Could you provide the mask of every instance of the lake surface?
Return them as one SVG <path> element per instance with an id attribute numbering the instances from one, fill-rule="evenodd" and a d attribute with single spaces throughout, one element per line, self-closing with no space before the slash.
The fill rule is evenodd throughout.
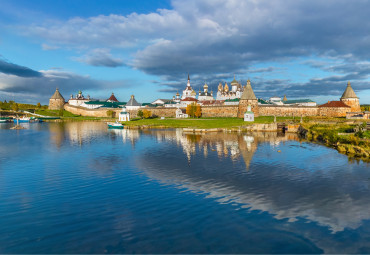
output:
<path id="1" fill-rule="evenodd" d="M 370 253 L 370 165 L 361 161 L 352 161 L 335 150 L 316 144 L 301 141 L 294 135 L 279 135 L 275 133 L 241 134 L 214 133 L 203 135 L 184 134 L 181 130 L 107 130 L 106 124 L 97 122 L 24 124 L 28 130 L 9 130 L 10 124 L 0 124 L 0 253 Z"/>

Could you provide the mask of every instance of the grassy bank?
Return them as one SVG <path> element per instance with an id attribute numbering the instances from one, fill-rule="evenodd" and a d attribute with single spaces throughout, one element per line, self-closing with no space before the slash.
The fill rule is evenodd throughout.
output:
<path id="1" fill-rule="evenodd" d="M 253 124 L 254 123 L 274 123 L 274 117 L 262 116 L 264 117 L 256 117 L 254 122 L 244 122 L 243 119 L 237 118 L 204 118 L 194 119 L 190 118 L 184 119 L 177 119 L 173 118 L 161 119 L 157 118 L 151 119 L 135 119 L 129 122 L 123 123 L 127 126 L 139 126 L 167 128 L 198 128 L 202 129 L 221 128 L 237 128 Z M 286 117 L 278 117 L 276 121 L 287 121 L 293 119 Z"/>
<path id="2" fill-rule="evenodd" d="M 366 131 L 354 132 L 354 129 L 360 125 L 358 124 L 351 124 L 351 125 L 343 123 L 329 124 L 314 124 L 306 123 L 302 125 L 307 131 L 305 134 L 306 139 L 312 141 L 318 141 L 324 143 L 328 146 L 336 148 L 340 152 L 352 156 L 359 157 L 368 161 L 370 158 L 370 131 Z"/>

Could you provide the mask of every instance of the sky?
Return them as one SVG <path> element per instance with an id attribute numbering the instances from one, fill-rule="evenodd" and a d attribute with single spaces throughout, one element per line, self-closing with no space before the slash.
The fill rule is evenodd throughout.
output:
<path id="1" fill-rule="evenodd" d="M 249 78 L 257 97 L 267 99 L 273 96 L 285 96 L 289 99 L 308 98 L 320 103 L 339 99 L 349 80 L 361 104 L 370 104 L 370 18 L 370 1 L 314 0 L 310 1 L 296 0 L 186 0 L 133 1 L 129 0 L 55 0 L 51 1 L 37 0 L 0 0 L 0 100 L 15 100 L 19 102 L 48 104 L 48 100 L 57 87 L 66 100 L 80 90 L 95 99 L 107 99 L 113 91 L 119 101 L 128 101 L 132 93 L 140 103 L 147 103 L 159 98 L 171 98 L 186 87 L 188 73 L 193 87 L 197 92 L 205 83 L 216 93 L 219 82 L 230 84 L 234 77 L 244 85 Z"/>

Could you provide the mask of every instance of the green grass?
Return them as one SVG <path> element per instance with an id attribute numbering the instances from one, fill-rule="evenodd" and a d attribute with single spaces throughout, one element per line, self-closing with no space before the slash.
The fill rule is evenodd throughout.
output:
<path id="1" fill-rule="evenodd" d="M 243 119 L 237 118 L 202 118 L 196 119 L 190 118 L 183 119 L 167 118 L 162 120 L 158 118 L 150 119 L 141 119 L 139 120 L 135 119 L 129 122 L 125 122 L 125 126 L 146 126 L 157 127 L 180 128 L 199 128 L 203 129 L 218 128 L 236 128 L 253 124 L 254 123 L 273 123 L 274 119 L 273 117 L 262 116 L 264 117 L 256 117 L 254 122 L 244 122 Z M 292 120 L 292 118 L 288 117 L 278 117 L 277 120 L 279 122 L 283 121 Z"/>

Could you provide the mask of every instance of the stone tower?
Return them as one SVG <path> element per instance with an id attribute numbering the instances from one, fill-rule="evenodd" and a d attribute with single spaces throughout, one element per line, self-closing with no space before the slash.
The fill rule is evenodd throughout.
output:
<path id="1" fill-rule="evenodd" d="M 340 99 L 342 102 L 351 107 L 351 112 L 360 112 L 361 110 L 359 100 L 351 86 L 350 82 L 348 82 L 347 85 L 346 89 Z"/>
<path id="2" fill-rule="evenodd" d="M 49 100 L 49 109 L 52 110 L 58 110 L 63 109 L 65 103 L 65 99 L 63 97 L 60 93 L 58 89 L 58 87 L 55 92 Z"/>
<path id="3" fill-rule="evenodd" d="M 249 104 L 251 107 L 251 109 L 255 116 L 256 117 L 260 116 L 259 115 L 258 101 L 255 95 L 251 86 L 250 80 L 248 80 L 247 83 L 246 87 L 245 87 L 242 95 L 239 102 L 238 117 L 239 118 L 243 118 Z"/>

